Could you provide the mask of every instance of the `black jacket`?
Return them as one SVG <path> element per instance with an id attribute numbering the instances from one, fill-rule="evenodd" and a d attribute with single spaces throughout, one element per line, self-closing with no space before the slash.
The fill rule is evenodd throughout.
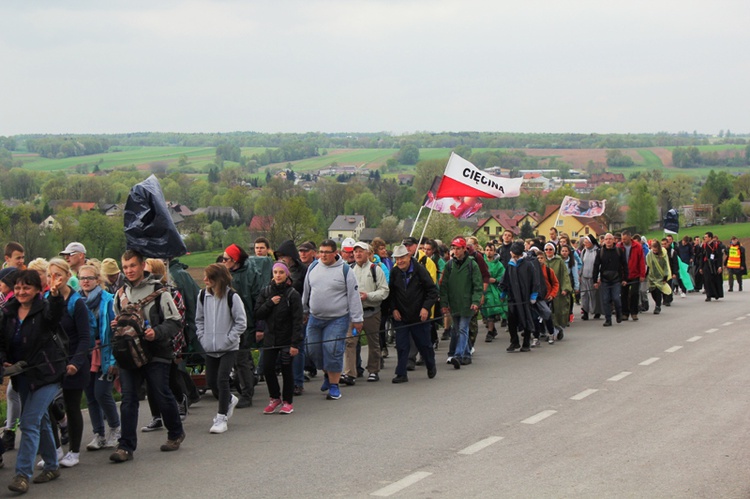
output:
<path id="1" fill-rule="evenodd" d="M 401 317 L 401 322 L 408 324 L 413 324 L 421 322 L 419 315 L 422 308 L 429 311 L 434 305 L 438 299 L 439 293 L 437 288 L 425 267 L 419 264 L 415 259 L 411 258 L 409 269 L 405 273 L 396 265 L 390 270 L 389 295 L 390 313 L 397 309 Z"/>
<path id="2" fill-rule="evenodd" d="M 594 266 L 594 271 L 593 278 L 595 282 L 599 280 L 610 283 L 617 282 L 621 282 L 625 280 L 628 274 L 628 269 L 624 251 L 614 246 L 610 249 L 603 245 L 597 254 Z"/>
<path id="3" fill-rule="evenodd" d="M 19 302 L 14 298 L 4 306 L 0 328 L 0 361 L 14 363 L 22 360 L 26 362 L 28 366 L 26 371 L 19 375 L 27 378 L 32 391 L 47 385 L 61 382 L 65 373 L 67 363 L 66 352 L 61 352 L 53 337 L 60 329 L 59 325 L 65 309 L 65 303 L 63 297 L 59 296 L 46 299 L 36 298 L 33 303 L 31 309 L 21 325 L 22 344 L 20 349 L 13 345 L 12 341 L 18 322 L 18 316 Z"/>
<path id="4" fill-rule="evenodd" d="M 263 342 L 263 347 L 286 346 L 290 345 L 300 349 L 303 339 L 303 318 L 301 296 L 292 286 L 287 283 L 280 285 L 272 283 L 261 290 L 254 310 L 256 319 L 265 323 Z M 272 297 L 281 295 L 281 301 L 277 304 L 273 304 Z"/>

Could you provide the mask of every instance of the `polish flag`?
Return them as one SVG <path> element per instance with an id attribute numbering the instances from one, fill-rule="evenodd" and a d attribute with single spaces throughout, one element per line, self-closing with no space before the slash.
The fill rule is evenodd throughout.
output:
<path id="1" fill-rule="evenodd" d="M 435 198 L 471 196 L 472 197 L 495 198 L 519 197 L 523 178 L 507 178 L 490 175 L 479 169 L 471 163 L 452 152 Z"/>

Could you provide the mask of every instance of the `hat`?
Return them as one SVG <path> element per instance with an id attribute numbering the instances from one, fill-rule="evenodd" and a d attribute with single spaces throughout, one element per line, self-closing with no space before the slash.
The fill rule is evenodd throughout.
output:
<path id="1" fill-rule="evenodd" d="M 313 245 L 309 242 L 304 242 L 298 247 L 298 251 L 315 251 L 316 249 L 314 245 Z"/>
<path id="2" fill-rule="evenodd" d="M 107 275 L 114 275 L 120 273 L 119 267 L 117 263 L 113 258 L 107 258 L 102 261 L 101 268 L 102 274 Z"/>
<path id="3" fill-rule="evenodd" d="M 282 269 L 288 277 L 290 274 L 290 272 L 287 266 L 282 262 L 276 262 L 273 266 L 273 270 L 275 270 L 278 268 Z"/>
<path id="4" fill-rule="evenodd" d="M 401 244 L 403 245 L 397 245 L 394 249 L 392 255 L 395 258 L 397 258 L 409 255 L 409 251 L 406 249 L 405 245 Z"/>
<path id="5" fill-rule="evenodd" d="M 341 248 L 343 251 L 352 252 L 354 247 L 355 243 L 355 242 L 353 238 L 345 238 L 342 243 Z"/>
<path id="6" fill-rule="evenodd" d="M 464 247 L 464 249 L 467 245 L 466 239 L 462 237 L 457 237 L 452 240 L 451 245 L 451 246 L 460 247 Z"/>
<path id="7" fill-rule="evenodd" d="M 593 246 L 598 247 L 599 245 L 599 243 L 597 239 L 593 234 L 589 234 L 587 237 L 592 244 Z"/>
<path id="8" fill-rule="evenodd" d="M 354 244 L 354 248 L 360 248 L 366 251 L 371 251 L 370 245 L 368 243 L 361 241 L 359 241 Z"/>
<path id="9" fill-rule="evenodd" d="M 407 237 L 403 239 L 402 244 L 403 245 L 407 246 L 410 245 L 417 245 L 418 243 L 417 239 L 413 237 Z"/>
<path id="10" fill-rule="evenodd" d="M 556 251 L 557 248 L 556 247 L 554 243 L 549 242 L 544 245 L 544 250 L 546 251 L 548 247 L 552 247 L 551 248 Z"/>
<path id="11" fill-rule="evenodd" d="M 524 244 L 519 241 L 515 242 L 511 244 L 510 252 L 515 255 L 519 256 L 523 255 L 524 251 Z"/>
<path id="12" fill-rule="evenodd" d="M 15 281 L 15 277 L 18 271 L 16 267 L 7 267 L 0 270 L 0 280 L 9 287 L 13 288 Z"/>
<path id="13" fill-rule="evenodd" d="M 86 249 L 82 243 L 78 242 L 72 242 L 67 245 L 65 249 L 58 254 L 63 255 L 70 255 L 76 253 L 81 253 L 85 254 L 87 253 Z"/>

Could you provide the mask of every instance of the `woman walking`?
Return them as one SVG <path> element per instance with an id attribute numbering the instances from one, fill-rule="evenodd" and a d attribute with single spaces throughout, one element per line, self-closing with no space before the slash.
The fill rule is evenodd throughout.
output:
<path id="1" fill-rule="evenodd" d="M 206 353 L 206 380 L 208 385 L 219 400 L 218 412 L 214 418 L 209 433 L 225 433 L 228 428 L 227 423 L 240 399 L 230 391 L 230 374 L 235 362 L 241 335 L 246 330 L 247 318 L 243 303 L 239 295 L 230 288 L 232 278 L 227 268 L 221 264 L 212 264 L 205 268 L 203 281 L 207 287 L 198 294 L 196 317 L 197 338 Z"/>
<path id="2" fill-rule="evenodd" d="M 646 262 L 648 270 L 647 278 L 650 293 L 655 303 L 654 315 L 658 315 L 661 311 L 661 306 L 663 299 L 671 301 L 672 293 L 672 289 L 670 284 L 672 273 L 667 252 L 662 246 L 658 239 L 651 242 L 651 250 L 646 257 Z"/>

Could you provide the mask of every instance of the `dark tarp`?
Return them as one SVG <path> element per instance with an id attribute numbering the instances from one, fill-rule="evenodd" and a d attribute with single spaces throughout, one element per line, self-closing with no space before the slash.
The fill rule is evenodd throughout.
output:
<path id="1" fill-rule="evenodd" d="M 679 234 L 679 215 L 675 209 L 670 209 L 665 216 L 663 221 L 664 225 L 664 229 L 665 233 L 672 234 Z"/>
<path id="2" fill-rule="evenodd" d="M 124 210 L 124 228 L 126 239 L 126 249 L 135 250 L 147 257 L 165 259 L 177 257 L 186 254 L 187 249 L 171 217 L 159 183 L 155 176 L 151 175 L 147 179 L 131 188 Z"/>

